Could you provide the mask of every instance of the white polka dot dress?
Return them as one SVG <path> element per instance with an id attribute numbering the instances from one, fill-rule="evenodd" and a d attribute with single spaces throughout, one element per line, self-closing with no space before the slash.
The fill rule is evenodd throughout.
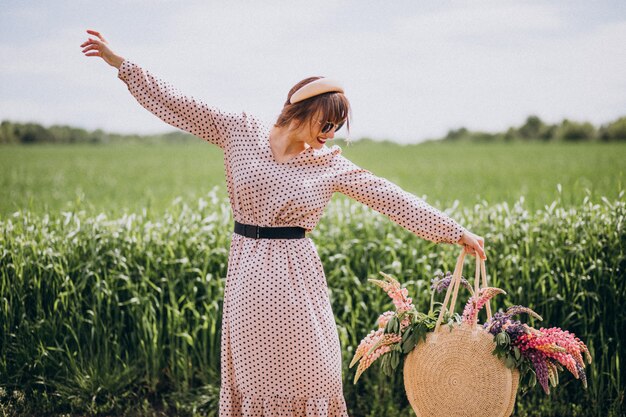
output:
<path id="1" fill-rule="evenodd" d="M 219 417 L 348 417 L 342 384 L 342 352 L 322 264 L 313 241 L 308 237 L 301 239 L 253 239 L 233 233 L 231 239 L 222 316 L 221 351 L 221 383 L 219 405 Z M 228 193 L 234 219 L 241 223 L 270 227 L 301 226 L 309 232 L 316 226 L 333 194 L 339 192 L 365 204 L 423 238 L 435 242 L 457 243 L 465 229 L 446 215 L 392 183 L 357 166 L 343 156 L 338 145 L 319 149 L 309 148 L 284 163 L 276 161 L 268 142 L 271 125 L 245 112 L 227 113 L 181 93 L 172 86 L 127 59 L 119 69 L 118 77 L 126 83 L 130 92 L 141 105 L 167 123 L 197 136 L 223 149 Z"/>

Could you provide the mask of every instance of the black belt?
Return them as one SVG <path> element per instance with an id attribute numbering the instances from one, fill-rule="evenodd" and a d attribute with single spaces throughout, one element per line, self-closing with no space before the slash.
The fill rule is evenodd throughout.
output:
<path id="1" fill-rule="evenodd" d="M 304 238 L 306 229 L 301 227 L 259 227 L 261 226 L 243 224 L 235 221 L 234 228 L 234 232 L 247 237 L 259 239 L 259 238 L 278 239 L 293 239 Z"/>

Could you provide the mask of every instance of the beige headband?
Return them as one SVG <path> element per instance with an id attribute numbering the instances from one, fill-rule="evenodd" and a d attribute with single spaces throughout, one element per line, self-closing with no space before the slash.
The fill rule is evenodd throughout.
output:
<path id="1" fill-rule="evenodd" d="M 344 91 L 340 83 L 332 79 L 326 78 L 320 78 L 303 86 L 292 95 L 290 99 L 290 103 L 293 104 L 314 96 L 329 92 L 338 92 L 343 93 Z"/>

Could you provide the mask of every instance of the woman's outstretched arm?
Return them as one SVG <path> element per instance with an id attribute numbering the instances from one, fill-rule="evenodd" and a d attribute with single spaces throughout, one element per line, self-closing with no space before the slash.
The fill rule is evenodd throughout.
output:
<path id="1" fill-rule="evenodd" d="M 197 136 L 224 149 L 232 133 L 238 126 L 246 114 L 242 114 L 224 112 L 182 93 L 170 84 L 158 78 L 150 72 L 142 68 L 138 65 L 113 52 L 108 43 L 100 33 L 92 30 L 86 31 L 96 37 L 90 38 L 81 45 L 86 56 L 99 56 L 110 65 L 118 69 L 118 77 L 125 82 L 130 92 L 142 106 L 168 124 Z"/>
<path id="2" fill-rule="evenodd" d="M 358 166 L 340 154 L 335 156 L 333 167 L 335 174 L 334 191 L 342 193 L 387 216 L 392 220 L 422 238 L 437 243 L 444 242 L 454 244 L 464 245 L 467 253 L 474 255 L 478 253 L 481 258 L 485 259 L 483 238 L 468 231 L 447 215 L 428 204 L 414 195 L 405 191 L 401 188 L 387 179 L 379 177 L 369 171 Z"/>

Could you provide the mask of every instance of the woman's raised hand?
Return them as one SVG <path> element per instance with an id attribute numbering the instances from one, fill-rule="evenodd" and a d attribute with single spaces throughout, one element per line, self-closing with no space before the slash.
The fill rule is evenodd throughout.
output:
<path id="1" fill-rule="evenodd" d="M 465 247 L 465 252 L 475 257 L 477 252 L 481 258 L 485 261 L 486 257 L 484 250 L 484 238 L 477 235 L 466 230 L 461 238 L 457 243 Z"/>
<path id="2" fill-rule="evenodd" d="M 124 60 L 124 58 L 114 53 L 110 48 L 108 43 L 99 32 L 92 30 L 87 30 L 87 33 L 94 35 L 95 38 L 89 37 L 84 43 L 80 45 L 83 49 L 82 52 L 87 56 L 97 56 L 102 57 L 102 59 L 110 65 L 118 69 Z"/>

